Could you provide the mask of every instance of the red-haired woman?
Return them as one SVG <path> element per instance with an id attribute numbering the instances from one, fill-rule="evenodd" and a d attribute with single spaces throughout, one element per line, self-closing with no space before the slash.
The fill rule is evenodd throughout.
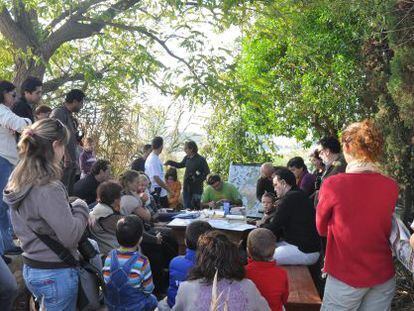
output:
<path id="1" fill-rule="evenodd" d="M 323 183 L 320 191 L 317 209 L 317 228 L 321 236 L 327 236 L 327 245 L 324 271 L 328 274 L 326 284 L 322 310 L 389 310 L 395 289 L 394 266 L 389 241 L 392 217 L 398 194 L 398 187 L 395 181 L 381 174 L 377 165 L 382 153 L 383 139 L 380 132 L 370 120 L 349 125 L 342 134 L 342 143 L 344 155 L 348 164 L 345 173 L 341 173 L 326 179 Z"/>

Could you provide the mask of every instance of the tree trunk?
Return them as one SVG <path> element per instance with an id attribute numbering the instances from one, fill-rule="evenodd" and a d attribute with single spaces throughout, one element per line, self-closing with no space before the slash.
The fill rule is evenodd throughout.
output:
<path id="1" fill-rule="evenodd" d="M 13 82 L 16 86 L 18 88 L 18 92 L 20 92 L 20 88 L 23 82 L 27 77 L 31 76 L 39 78 L 41 80 L 43 80 L 46 69 L 46 66 L 43 64 L 36 64 L 35 60 L 32 58 L 29 60 L 25 60 L 21 58 L 18 58 L 15 62 L 15 66 L 16 70 L 15 75 Z"/>

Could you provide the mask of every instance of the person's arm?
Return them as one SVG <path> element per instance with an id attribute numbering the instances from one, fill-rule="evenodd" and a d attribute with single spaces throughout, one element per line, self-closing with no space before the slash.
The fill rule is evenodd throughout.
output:
<path id="1" fill-rule="evenodd" d="M 83 201 L 79 200 L 78 204 L 74 204 L 71 209 L 68 201 L 65 190 L 63 185 L 56 183 L 42 190 L 40 194 L 39 201 L 42 206 L 39 210 L 39 214 L 50 227 L 64 247 L 70 249 L 77 248 L 78 243 L 84 232 L 89 218 L 88 207 Z M 84 203 L 82 205 L 79 201 Z"/>
<path id="2" fill-rule="evenodd" d="M 31 124 L 31 120 L 29 119 L 20 117 L 11 111 L 7 110 L 7 112 L 5 113 L 0 114 L 0 125 L 8 129 L 21 133 L 25 127 L 26 127 Z"/>
<path id="3" fill-rule="evenodd" d="M 333 194 L 331 190 L 330 180 L 328 179 L 323 183 L 319 192 L 318 199 L 318 204 L 316 208 L 316 225 L 318 232 L 320 236 L 326 236 L 328 232 L 328 224 L 331 220 L 333 209 L 335 203 L 334 200 L 335 196 Z"/>
<path id="4" fill-rule="evenodd" d="M 262 181 L 262 180 L 260 177 L 257 182 L 256 189 L 256 197 L 258 201 L 261 201 L 261 198 L 265 191 L 264 192 L 264 187 Z"/>
<path id="5" fill-rule="evenodd" d="M 201 164 L 199 169 L 200 175 L 196 177 L 202 182 L 205 180 L 206 180 L 207 175 L 210 173 L 210 170 L 207 162 L 205 158 L 203 157 L 202 156 Z"/>
<path id="6" fill-rule="evenodd" d="M 181 162 L 177 162 L 170 160 L 166 161 L 165 164 L 166 165 L 172 166 L 176 168 L 184 168 L 186 164 L 187 158 L 187 156 L 185 156 Z"/>
<path id="7" fill-rule="evenodd" d="M 211 186 L 208 186 L 203 192 L 201 197 L 200 206 L 203 208 L 214 208 L 215 206 L 215 202 L 212 200 L 211 195 Z"/>
<path id="8" fill-rule="evenodd" d="M 300 187 L 304 193 L 308 196 L 309 196 L 314 192 L 315 186 L 315 177 L 311 174 L 307 174 L 301 183 Z"/>
<path id="9" fill-rule="evenodd" d="M 179 311 L 188 309 L 188 307 L 190 304 L 192 300 L 193 295 L 197 295 L 199 293 L 194 293 L 194 289 L 192 285 L 186 281 L 179 284 L 181 285 L 178 287 L 177 296 L 176 294 L 175 304 L 172 309 L 173 310 Z"/>
<path id="10" fill-rule="evenodd" d="M 147 259 L 144 266 L 143 266 L 141 271 L 142 275 L 142 282 L 143 292 L 147 294 L 151 294 L 153 292 L 154 288 L 154 287 L 151 270 L 150 263 L 148 259 L 147 257 Z"/>
<path id="11" fill-rule="evenodd" d="M 87 161 L 86 157 L 86 153 L 83 151 L 80 155 L 79 159 L 79 163 L 81 172 L 85 172 L 86 171 Z"/>
<path id="12" fill-rule="evenodd" d="M 155 177 L 153 177 L 156 182 L 160 187 L 164 189 L 169 193 L 171 192 L 171 191 L 168 186 L 159 176 L 155 175 L 153 176 Z"/>

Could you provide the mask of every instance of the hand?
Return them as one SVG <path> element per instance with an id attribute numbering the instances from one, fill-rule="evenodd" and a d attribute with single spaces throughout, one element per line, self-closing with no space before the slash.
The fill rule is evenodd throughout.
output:
<path id="1" fill-rule="evenodd" d="M 147 202 L 147 201 L 149 198 L 148 194 L 145 192 L 141 193 L 139 195 L 143 203 Z"/>
<path id="2" fill-rule="evenodd" d="M 209 208 L 214 209 L 216 205 L 217 204 L 213 201 L 212 201 L 208 203 Z"/>
<path id="3" fill-rule="evenodd" d="M 157 244 L 162 244 L 162 239 L 163 241 L 161 233 L 159 231 L 156 235 L 157 240 Z"/>
<path id="4" fill-rule="evenodd" d="M 71 203 L 71 204 L 73 207 L 77 206 L 81 206 L 87 209 L 88 209 L 88 205 L 87 204 L 84 200 L 77 198 L 76 200 Z"/>
<path id="5" fill-rule="evenodd" d="M 171 161 L 169 160 L 165 162 L 164 165 L 166 166 L 170 165 Z"/>

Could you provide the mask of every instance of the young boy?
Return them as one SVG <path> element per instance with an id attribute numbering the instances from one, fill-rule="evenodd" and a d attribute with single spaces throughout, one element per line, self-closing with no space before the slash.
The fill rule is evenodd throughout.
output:
<path id="1" fill-rule="evenodd" d="M 112 250 L 106 259 L 103 270 L 104 278 L 106 285 L 105 298 L 105 302 L 109 310 L 154 310 L 157 305 L 157 299 L 152 293 L 154 288 L 149 260 L 140 253 L 139 246 L 142 240 L 143 229 L 143 225 L 139 217 L 135 215 L 130 215 L 118 220 L 116 228 L 116 236 L 120 246 L 117 250 Z"/>
<path id="2" fill-rule="evenodd" d="M 247 244 L 248 262 L 246 269 L 246 277 L 253 281 L 261 294 L 267 301 L 272 311 L 281 311 L 283 306 L 287 303 L 289 293 L 288 286 L 288 280 L 286 271 L 278 267 L 273 257 L 276 243 L 276 238 L 270 230 L 263 228 L 252 230 L 248 236 Z"/>
<path id="3" fill-rule="evenodd" d="M 173 259 L 170 263 L 169 270 L 170 275 L 169 282 L 169 287 L 167 293 L 167 302 L 169 307 L 171 308 L 174 306 L 177 293 L 178 289 L 180 283 L 186 281 L 188 274 L 189 270 L 194 266 L 196 259 L 195 255 L 197 247 L 197 242 L 200 236 L 205 233 L 213 229 L 209 223 L 204 221 L 194 221 L 186 228 L 185 237 L 185 243 L 187 248 L 185 256 L 178 256 Z"/>
<path id="4" fill-rule="evenodd" d="M 275 215 L 276 211 L 276 198 L 274 194 L 273 193 L 265 192 L 262 196 L 261 202 L 264 210 L 264 214 L 261 220 L 257 221 L 255 225 L 260 226 L 264 224 L 269 223 Z"/>
<path id="5" fill-rule="evenodd" d="M 95 143 L 92 137 L 87 137 L 85 140 L 84 148 L 79 157 L 79 164 L 81 171 L 81 178 L 83 178 L 90 173 L 92 167 L 95 162 L 97 161 L 95 153 Z"/>

